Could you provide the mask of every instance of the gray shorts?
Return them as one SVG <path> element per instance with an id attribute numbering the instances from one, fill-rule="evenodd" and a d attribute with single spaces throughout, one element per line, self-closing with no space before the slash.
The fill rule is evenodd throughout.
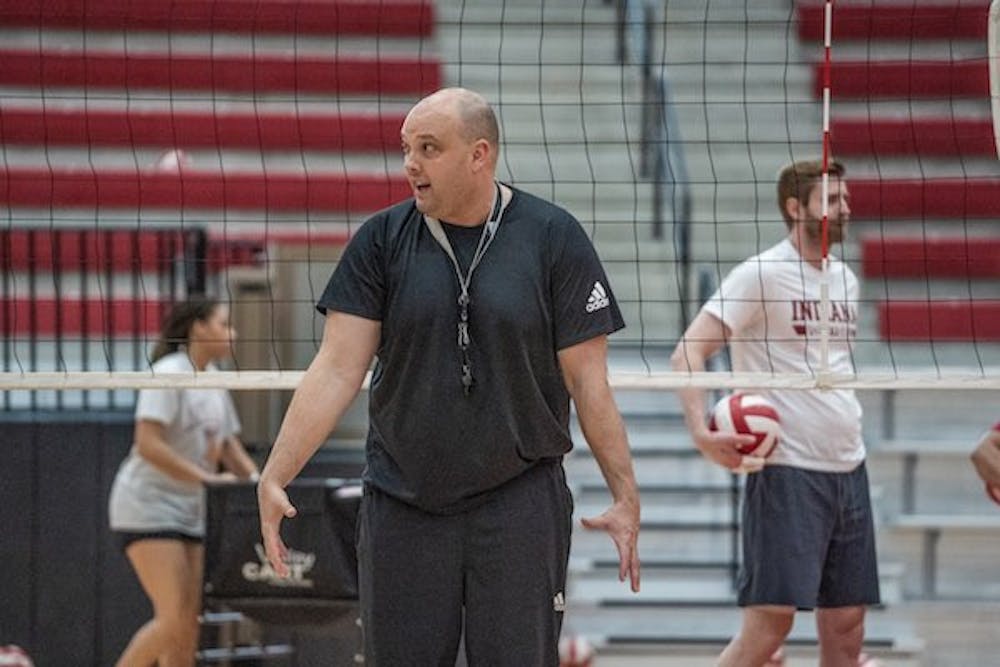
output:
<path id="1" fill-rule="evenodd" d="M 821 472 L 780 465 L 766 466 L 761 472 L 749 475 L 745 487 L 743 507 L 743 559 L 738 588 L 739 606 L 770 605 L 793 606 L 801 610 L 878 604 L 880 600 L 873 520 L 866 469 L 863 463 L 852 471 L 844 473 Z"/>
<path id="2" fill-rule="evenodd" d="M 376 667 L 454 667 L 463 628 L 469 665 L 557 667 L 557 645 L 562 622 L 573 507 L 561 462 L 538 464 L 485 496 L 484 502 L 464 512 L 450 515 L 434 515 L 402 502 L 366 483 L 357 528 L 360 597 L 367 664 Z"/>

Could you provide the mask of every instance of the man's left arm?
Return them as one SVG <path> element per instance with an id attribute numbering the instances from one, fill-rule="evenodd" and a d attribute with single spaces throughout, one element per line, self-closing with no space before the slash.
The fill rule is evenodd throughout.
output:
<path id="1" fill-rule="evenodd" d="M 607 379 L 607 336 L 601 335 L 558 351 L 558 358 L 566 386 L 573 399 L 584 436 L 597 461 L 613 498 L 613 505 L 598 517 L 581 519 L 587 529 L 608 531 L 617 548 L 620 562 L 619 577 L 622 582 L 628 576 L 633 591 L 638 593 L 640 585 L 640 563 L 637 546 L 640 518 L 640 500 L 624 425 Z"/>

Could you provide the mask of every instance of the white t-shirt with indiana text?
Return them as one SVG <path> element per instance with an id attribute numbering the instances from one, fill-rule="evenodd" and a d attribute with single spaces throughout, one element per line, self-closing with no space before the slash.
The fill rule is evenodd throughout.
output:
<path id="1" fill-rule="evenodd" d="M 728 326 L 732 334 L 729 341 L 733 370 L 739 372 L 814 374 L 820 370 L 820 308 L 821 270 L 804 260 L 787 238 L 773 247 L 735 267 L 703 308 Z M 837 472 L 853 470 L 865 458 L 865 447 L 861 435 L 861 407 L 852 390 L 768 390 L 759 392 L 774 404 L 781 420 L 783 436 L 768 462 L 815 470 Z M 854 373 L 851 345 L 857 331 L 858 282 L 853 272 L 841 261 L 831 256 L 828 269 L 830 307 L 829 362 L 832 373 Z"/>

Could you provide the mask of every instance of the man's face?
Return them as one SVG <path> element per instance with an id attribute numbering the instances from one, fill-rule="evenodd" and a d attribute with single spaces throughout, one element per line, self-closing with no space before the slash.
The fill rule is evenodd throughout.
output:
<path id="1" fill-rule="evenodd" d="M 437 106 L 418 106 L 412 110 L 403 123 L 401 137 L 405 173 L 413 192 L 418 210 L 432 217 L 444 220 L 455 220 L 455 214 L 465 208 L 475 183 L 473 170 L 475 143 L 467 141 L 458 130 L 459 122 L 455 115 Z"/>
<path id="2" fill-rule="evenodd" d="M 830 176 L 828 191 L 828 241 L 830 245 L 842 242 L 846 234 L 846 229 L 850 216 L 850 198 L 847 183 L 838 177 Z M 811 190 L 807 206 L 801 210 L 801 216 L 807 236 L 815 242 L 820 243 L 822 239 L 822 186 L 818 182 Z"/>

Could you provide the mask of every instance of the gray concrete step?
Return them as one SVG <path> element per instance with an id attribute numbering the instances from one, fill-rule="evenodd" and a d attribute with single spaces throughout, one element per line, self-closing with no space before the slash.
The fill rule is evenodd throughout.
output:
<path id="1" fill-rule="evenodd" d="M 586 605 L 569 606 L 564 625 L 576 633 L 592 636 L 602 643 L 626 643 L 626 636 L 638 643 L 655 643 L 658 637 L 664 644 L 679 642 L 679 638 L 688 638 L 694 643 L 714 643 L 720 649 L 740 628 L 741 612 L 735 605 L 711 607 L 700 609 L 680 606 L 675 609 L 652 610 L 639 605 L 634 606 L 597 607 Z M 866 634 L 869 644 L 881 644 L 886 648 L 898 642 L 900 647 L 919 648 L 921 644 L 915 639 L 912 624 L 905 619 L 895 618 L 893 613 L 870 611 L 866 619 Z M 790 635 L 789 644 L 797 644 L 816 640 L 816 631 L 810 613 L 801 613 Z"/>
<path id="2" fill-rule="evenodd" d="M 709 618 L 713 610 L 737 604 L 731 573 L 724 569 L 649 567 L 643 567 L 640 593 L 630 592 L 627 582 L 618 581 L 618 570 L 610 561 L 606 567 L 591 567 L 589 562 L 577 567 L 571 566 L 567 598 L 573 604 L 593 604 L 608 608 L 623 608 L 644 607 L 654 614 L 658 610 L 669 610 L 673 608 L 690 608 L 693 615 Z M 880 592 L 883 606 L 897 605 L 903 601 L 904 576 L 906 569 L 902 564 L 883 561 L 879 563 Z M 648 553 L 642 555 L 644 561 L 648 560 Z"/>

